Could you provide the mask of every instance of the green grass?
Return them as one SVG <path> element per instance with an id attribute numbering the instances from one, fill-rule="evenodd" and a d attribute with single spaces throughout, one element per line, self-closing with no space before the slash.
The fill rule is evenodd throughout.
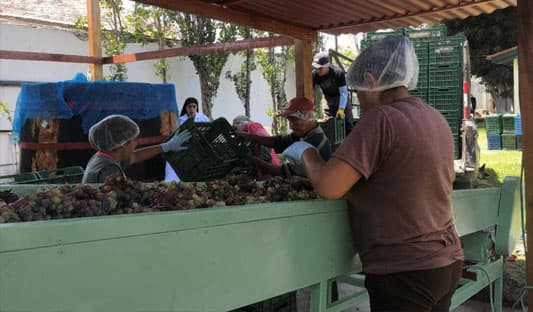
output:
<path id="1" fill-rule="evenodd" d="M 486 163 L 486 171 L 489 175 L 488 182 L 491 185 L 501 185 L 505 176 L 520 176 L 522 157 L 522 151 L 506 150 L 487 150 L 487 144 L 486 129 L 478 126 L 478 143 L 480 147 L 480 166 Z"/>

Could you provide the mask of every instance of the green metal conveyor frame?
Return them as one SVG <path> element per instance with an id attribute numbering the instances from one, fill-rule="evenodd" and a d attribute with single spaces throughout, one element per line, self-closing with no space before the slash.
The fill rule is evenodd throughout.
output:
<path id="1" fill-rule="evenodd" d="M 0 311 L 129 311 L 227 311 L 301 288 L 311 286 L 311 310 L 334 312 L 367 300 L 368 296 L 365 290 L 333 304 L 327 294 L 332 280 L 362 286 L 363 276 L 354 274 L 361 271 L 352 245 L 347 206 L 345 200 L 314 200 L 142 214 L 7 224 L 0 225 Z M 506 256 L 516 238 L 516 216 L 520 224 L 518 178 L 507 178 L 501 188 L 478 189 L 455 191 L 452 196 L 457 227 L 461 237 L 482 237 L 465 242 L 465 250 L 478 259 L 471 268 L 474 277 L 464 280 L 453 299 L 454 308 L 488 285 L 487 275 L 494 284 L 495 310 L 501 312 L 502 258 L 490 259 L 477 243 L 495 230 L 498 256 Z M 4 186 L 0 189 L 12 188 L 20 194 L 34 191 L 43 185 Z"/>

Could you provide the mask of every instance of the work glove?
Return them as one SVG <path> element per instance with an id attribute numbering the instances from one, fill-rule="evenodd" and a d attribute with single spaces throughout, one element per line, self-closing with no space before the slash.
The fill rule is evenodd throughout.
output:
<path id="1" fill-rule="evenodd" d="M 171 152 L 169 151 L 175 152 L 187 150 L 188 147 L 184 146 L 184 144 L 188 142 L 190 139 L 192 135 L 191 134 L 188 130 L 184 130 L 180 132 L 176 132 L 172 138 L 166 142 L 162 143 L 161 146 L 163 152 Z"/>
<path id="2" fill-rule="evenodd" d="M 289 146 L 288 148 L 283 151 L 282 156 L 282 157 L 286 159 L 290 162 L 296 164 L 300 164 L 303 153 L 308 149 L 311 148 L 317 151 L 318 152 L 317 148 L 314 146 L 304 141 L 298 141 Z"/>
<path id="3" fill-rule="evenodd" d="M 337 119 L 338 118 L 345 119 L 345 110 L 343 108 L 339 108 L 336 114 Z"/>

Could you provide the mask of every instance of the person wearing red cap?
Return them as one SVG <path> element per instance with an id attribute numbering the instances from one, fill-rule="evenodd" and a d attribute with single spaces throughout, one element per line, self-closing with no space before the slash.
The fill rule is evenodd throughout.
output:
<path id="1" fill-rule="evenodd" d="M 338 67 L 331 65 L 329 54 L 326 51 L 315 54 L 312 65 L 314 69 L 312 74 L 313 82 L 313 86 L 320 86 L 328 105 L 328 109 L 326 109 L 326 115 L 329 117 L 336 117 L 344 119 L 345 123 L 346 135 L 350 132 L 353 126 L 353 117 L 351 103 L 348 103 L 348 90 L 344 71 Z"/>
<path id="2" fill-rule="evenodd" d="M 236 131 L 237 135 L 250 141 L 268 147 L 273 148 L 277 153 L 281 153 L 292 144 L 299 141 L 304 141 L 316 148 L 323 159 L 329 159 L 331 155 L 330 142 L 322 129 L 317 123 L 314 110 L 314 105 L 311 101 L 304 97 L 296 97 L 291 99 L 285 109 L 279 115 L 288 119 L 290 128 L 292 131 L 289 135 L 267 136 L 262 136 L 240 131 Z M 293 175 L 306 176 L 306 173 L 302 166 L 294 163 L 283 164 L 280 166 L 262 160 L 256 157 L 252 157 L 248 160 L 264 172 L 273 175 L 288 177 Z"/>

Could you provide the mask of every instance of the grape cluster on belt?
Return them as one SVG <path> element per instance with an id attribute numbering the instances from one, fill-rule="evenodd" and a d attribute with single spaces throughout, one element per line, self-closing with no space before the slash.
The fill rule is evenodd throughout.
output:
<path id="1" fill-rule="evenodd" d="M 314 199 L 318 196 L 313 190 L 309 181 L 305 178 L 295 176 L 290 179 L 285 179 L 277 177 L 260 184 L 245 175 L 236 175 L 224 180 L 219 180 L 203 183 L 168 183 L 160 182 L 149 184 L 145 184 L 125 178 L 120 175 L 114 175 L 107 178 L 105 183 L 97 187 L 82 184 L 66 185 L 45 189 L 21 198 L 9 191 L 0 192 L 0 223 L 70 218 L 159 211 L 179 210 L 217 206 L 225 206 L 283 201 Z"/>

